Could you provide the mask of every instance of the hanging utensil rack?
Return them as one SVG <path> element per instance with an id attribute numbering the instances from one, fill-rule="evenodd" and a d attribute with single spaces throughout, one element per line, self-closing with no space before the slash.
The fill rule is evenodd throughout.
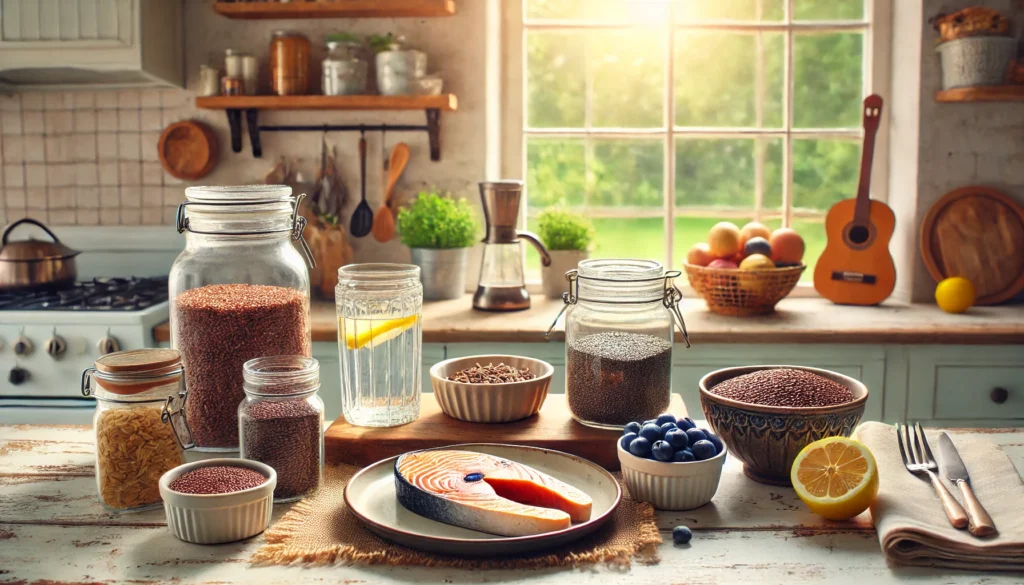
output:
<path id="1" fill-rule="evenodd" d="M 218 96 L 196 98 L 196 106 L 205 109 L 225 110 L 229 123 L 232 150 L 237 153 L 242 151 L 242 119 L 244 115 L 253 156 L 259 159 L 262 155 L 262 146 L 260 136 L 263 132 L 426 132 L 428 136 L 431 161 L 440 161 L 440 111 L 456 111 L 458 100 L 454 94 L 443 94 L 436 96 Z M 424 110 L 427 124 L 419 125 L 365 124 L 275 125 L 260 125 L 259 120 L 260 110 Z"/>

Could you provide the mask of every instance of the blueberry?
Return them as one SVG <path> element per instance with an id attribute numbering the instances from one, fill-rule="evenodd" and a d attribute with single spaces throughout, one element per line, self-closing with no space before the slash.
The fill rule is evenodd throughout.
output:
<path id="1" fill-rule="evenodd" d="M 661 432 L 663 437 L 669 432 L 673 430 L 677 430 L 676 424 L 672 422 L 668 422 L 660 425 Z"/>
<path id="2" fill-rule="evenodd" d="M 723 442 L 718 436 L 714 434 L 709 431 L 705 430 L 704 432 L 708 441 L 709 441 L 714 445 L 716 450 L 716 454 L 722 452 L 724 448 Z"/>
<path id="3" fill-rule="evenodd" d="M 691 449 L 697 460 L 705 460 L 716 456 L 715 446 L 709 440 L 699 440 L 693 444 Z"/>
<path id="4" fill-rule="evenodd" d="M 685 431 L 688 437 L 689 443 L 691 445 L 698 441 L 702 440 L 706 440 L 706 435 L 699 429 L 693 428 Z"/>
<path id="5" fill-rule="evenodd" d="M 688 527 L 681 525 L 675 527 L 673 530 L 673 540 L 676 545 L 683 545 L 689 543 L 692 537 L 692 532 Z"/>
<path id="6" fill-rule="evenodd" d="M 652 448 L 653 458 L 659 461 L 668 462 L 673 460 L 674 451 L 671 445 L 664 441 L 656 441 Z"/>
<path id="7" fill-rule="evenodd" d="M 646 439 L 642 437 L 634 438 L 629 445 L 629 452 L 635 456 L 643 458 L 649 458 L 651 454 L 651 443 Z"/>
<path id="8" fill-rule="evenodd" d="M 639 434 L 641 427 L 640 423 L 636 422 L 631 422 L 624 426 L 624 433 L 634 433 Z"/>
<path id="9" fill-rule="evenodd" d="M 662 425 L 666 423 L 676 423 L 676 418 L 672 415 L 666 413 L 658 416 L 656 420 L 657 424 Z"/>
<path id="10" fill-rule="evenodd" d="M 678 429 L 675 429 L 665 434 L 664 440 L 670 444 L 676 451 L 687 448 L 689 444 L 688 437 L 684 431 Z"/>
<path id="11" fill-rule="evenodd" d="M 691 429 L 696 428 L 696 426 L 692 419 L 688 417 L 681 419 L 677 420 L 677 427 L 685 431 Z"/>
<path id="12" fill-rule="evenodd" d="M 620 440 L 620 444 L 624 450 L 629 451 L 629 446 L 632 441 L 638 437 L 637 433 L 629 432 L 622 436 Z"/>
<path id="13" fill-rule="evenodd" d="M 644 426 L 650 424 L 656 424 L 656 419 L 650 419 L 642 422 L 641 426 Z"/>
<path id="14" fill-rule="evenodd" d="M 683 449 L 683 450 L 675 452 L 674 457 L 674 462 L 691 462 L 696 460 L 694 454 L 690 449 Z"/>
<path id="15" fill-rule="evenodd" d="M 653 423 L 649 424 L 645 424 L 638 433 L 640 437 L 647 439 L 648 442 L 652 444 L 662 438 L 662 431 L 656 424 Z"/>

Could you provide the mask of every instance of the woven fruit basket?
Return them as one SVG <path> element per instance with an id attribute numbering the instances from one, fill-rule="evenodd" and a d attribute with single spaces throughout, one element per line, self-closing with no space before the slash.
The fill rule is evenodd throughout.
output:
<path id="1" fill-rule="evenodd" d="M 805 265 L 761 270 L 748 270 L 705 267 L 683 263 L 690 284 L 699 295 L 705 300 L 710 311 L 719 314 L 733 316 L 744 316 L 768 314 L 775 310 L 775 305 L 794 289 L 806 267 Z"/>

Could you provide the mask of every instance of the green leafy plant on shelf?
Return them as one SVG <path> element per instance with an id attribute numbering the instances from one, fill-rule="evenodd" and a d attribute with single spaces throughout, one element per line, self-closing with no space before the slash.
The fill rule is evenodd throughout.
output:
<path id="1" fill-rule="evenodd" d="M 537 232 L 548 250 L 568 250 L 585 251 L 589 250 L 595 235 L 594 228 L 591 222 L 583 216 L 558 208 L 550 208 L 540 213 L 537 218 Z"/>
<path id="2" fill-rule="evenodd" d="M 362 45 L 364 42 L 363 38 L 351 33 L 345 32 L 336 32 L 338 33 L 333 33 L 326 36 L 326 42 L 337 42 L 346 45 Z"/>
<path id="3" fill-rule="evenodd" d="M 369 37 L 369 47 L 376 53 L 392 50 L 398 50 L 405 41 L 405 37 L 388 32 L 384 35 L 374 34 Z"/>
<path id="4" fill-rule="evenodd" d="M 466 201 L 452 199 L 449 194 L 443 195 L 437 190 L 421 191 L 413 204 L 400 210 L 397 217 L 397 226 L 401 242 L 410 248 L 445 249 L 470 247 L 476 242 L 477 224 L 470 206 Z"/>

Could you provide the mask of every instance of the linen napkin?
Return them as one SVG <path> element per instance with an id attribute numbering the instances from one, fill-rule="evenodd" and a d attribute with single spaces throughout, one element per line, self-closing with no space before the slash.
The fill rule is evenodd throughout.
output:
<path id="1" fill-rule="evenodd" d="M 913 475 L 905 469 L 900 455 L 894 426 L 870 421 L 858 427 L 854 436 L 869 448 L 876 459 L 880 482 L 879 494 L 871 508 L 872 519 L 886 558 L 898 564 L 977 570 L 1006 571 L 1024 571 L 1024 483 L 1019 472 L 998 445 L 981 437 L 952 433 L 951 437 L 967 467 L 974 492 L 994 520 L 998 532 L 996 536 L 982 539 L 951 526 L 932 485 L 926 478 Z M 932 452 L 938 457 L 938 430 L 927 433 Z M 946 479 L 940 470 L 942 480 L 958 500 L 962 502 L 958 488 Z"/>

